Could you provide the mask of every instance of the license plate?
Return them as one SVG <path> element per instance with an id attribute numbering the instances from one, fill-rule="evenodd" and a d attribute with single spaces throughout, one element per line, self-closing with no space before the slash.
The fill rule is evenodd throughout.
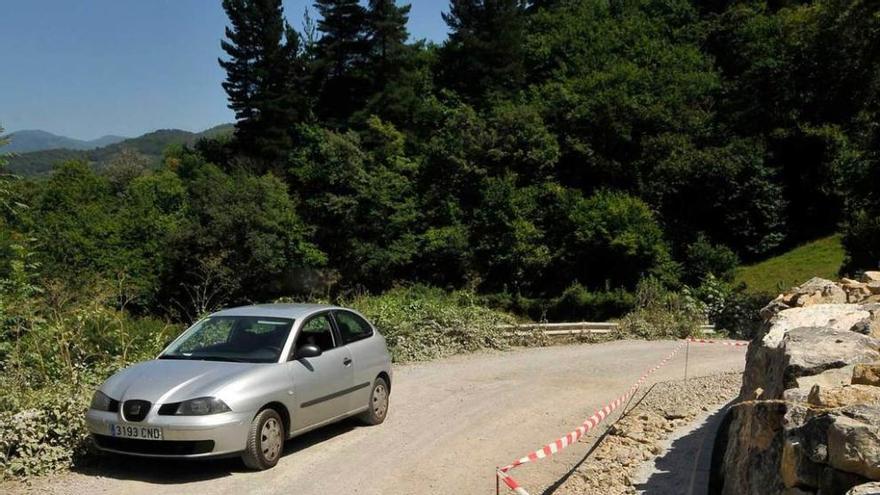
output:
<path id="1" fill-rule="evenodd" d="M 111 436 L 115 437 L 150 440 L 162 440 L 163 438 L 162 430 L 160 427 L 140 426 L 120 424 L 110 424 L 109 427 Z"/>

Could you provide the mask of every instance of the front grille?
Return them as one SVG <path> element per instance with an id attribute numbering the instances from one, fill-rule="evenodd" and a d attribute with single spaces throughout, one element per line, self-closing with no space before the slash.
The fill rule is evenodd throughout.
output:
<path id="1" fill-rule="evenodd" d="M 147 415 L 151 406 L 150 402 L 142 400 L 128 400 L 123 403 L 123 417 L 128 421 L 138 422 L 143 420 Z"/>
<path id="2" fill-rule="evenodd" d="M 163 455 L 191 455 L 209 453 L 214 449 L 214 440 L 188 441 L 150 440 L 121 438 L 94 434 L 95 441 L 99 447 L 124 452 L 138 454 Z"/>

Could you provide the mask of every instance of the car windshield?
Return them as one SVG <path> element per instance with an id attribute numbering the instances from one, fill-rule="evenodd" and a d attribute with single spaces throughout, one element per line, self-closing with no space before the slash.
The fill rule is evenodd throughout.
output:
<path id="1" fill-rule="evenodd" d="M 277 362 L 279 358 L 294 321 L 292 319 L 237 316 L 210 317 L 200 321 L 190 328 L 159 357 L 159 359 L 180 359 L 262 363 Z"/>

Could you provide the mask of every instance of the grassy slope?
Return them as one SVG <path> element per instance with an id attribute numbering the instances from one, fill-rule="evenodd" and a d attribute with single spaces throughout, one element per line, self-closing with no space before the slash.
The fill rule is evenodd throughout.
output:
<path id="1" fill-rule="evenodd" d="M 738 268 L 735 277 L 736 283 L 745 282 L 749 292 L 756 293 L 767 293 L 776 294 L 787 288 L 801 283 L 815 276 L 835 280 L 844 258 L 844 253 L 839 234 L 816 240 L 800 246 L 780 255 L 755 264 Z"/>

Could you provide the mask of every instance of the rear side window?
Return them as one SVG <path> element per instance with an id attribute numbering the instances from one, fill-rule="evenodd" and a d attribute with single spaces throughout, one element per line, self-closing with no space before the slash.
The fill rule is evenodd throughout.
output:
<path id="1" fill-rule="evenodd" d="M 362 318 L 356 314 L 344 311 L 337 311 L 335 314 L 336 322 L 344 344 L 346 344 L 372 336 L 373 332 L 372 327 Z"/>

